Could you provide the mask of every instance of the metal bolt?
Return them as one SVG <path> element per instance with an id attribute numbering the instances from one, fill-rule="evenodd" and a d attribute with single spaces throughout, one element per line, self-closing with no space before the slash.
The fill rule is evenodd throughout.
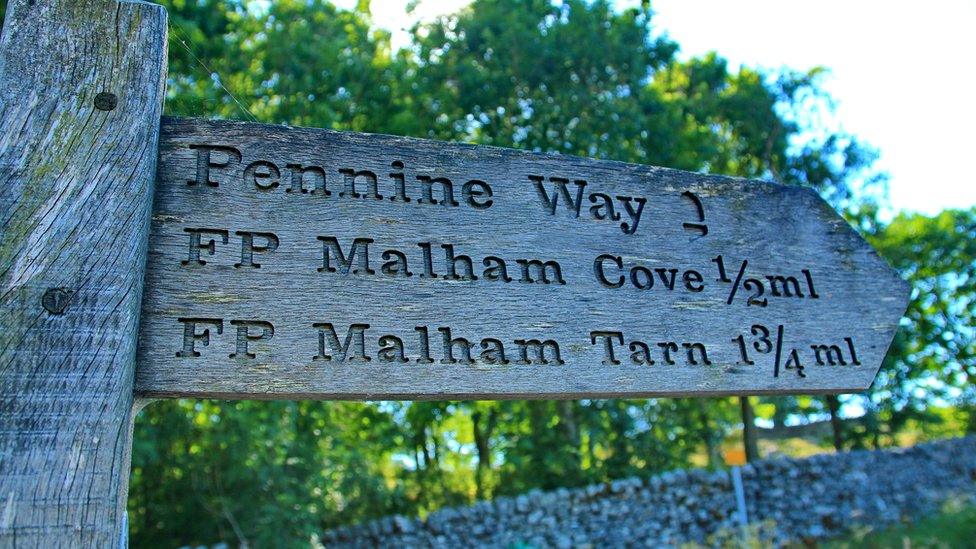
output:
<path id="1" fill-rule="evenodd" d="M 42 305 L 49 313 L 59 315 L 64 313 L 70 303 L 74 291 L 64 288 L 51 288 L 46 291 L 42 297 Z"/>
<path id="2" fill-rule="evenodd" d="M 101 92 L 96 95 L 94 99 L 94 104 L 97 109 L 104 111 L 110 111 L 115 109 L 118 103 L 118 99 L 115 94 L 107 92 Z"/>

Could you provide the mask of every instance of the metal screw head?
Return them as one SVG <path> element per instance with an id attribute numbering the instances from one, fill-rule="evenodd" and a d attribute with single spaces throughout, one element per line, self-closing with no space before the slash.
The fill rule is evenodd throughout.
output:
<path id="1" fill-rule="evenodd" d="M 118 99 L 115 94 L 107 92 L 101 92 L 96 95 L 94 99 L 94 104 L 97 109 L 104 111 L 110 111 L 115 109 L 118 103 Z"/>
<path id="2" fill-rule="evenodd" d="M 69 305 L 74 291 L 64 288 L 50 288 L 42 295 L 42 305 L 50 314 L 63 314 Z"/>

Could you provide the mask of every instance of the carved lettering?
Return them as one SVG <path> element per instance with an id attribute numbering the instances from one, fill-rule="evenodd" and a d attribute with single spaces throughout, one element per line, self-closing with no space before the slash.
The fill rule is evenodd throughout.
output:
<path id="1" fill-rule="evenodd" d="M 543 341 L 536 339 L 532 339 L 524 340 L 518 339 L 513 342 L 518 346 L 519 358 L 515 364 L 553 364 L 561 365 L 566 363 L 562 359 L 558 343 L 554 340 L 550 339 Z M 534 359 L 529 359 L 530 352 L 534 355 Z M 549 351 L 550 357 L 547 358 L 546 351 Z"/>
<path id="2" fill-rule="evenodd" d="M 280 171 L 277 165 L 268 161 L 255 161 L 248 165 L 244 171 L 244 177 L 245 181 L 248 186 L 254 186 L 258 189 L 264 191 L 270 190 L 279 186 L 280 182 Z"/>
<path id="3" fill-rule="evenodd" d="M 327 197 L 331 196 L 332 193 L 327 189 L 327 176 L 325 170 L 319 166 L 304 166 L 300 164 L 287 164 L 286 167 L 290 172 L 290 186 L 286 188 L 286 192 L 293 193 L 317 193 Z M 305 174 L 312 174 L 313 184 L 311 189 L 307 188 L 305 184 Z"/>
<path id="4" fill-rule="evenodd" d="M 200 250 L 206 250 L 208 255 L 214 255 L 216 250 L 216 241 L 213 237 L 205 241 L 202 239 L 202 235 L 208 235 L 216 237 L 220 239 L 221 244 L 228 244 L 229 232 L 223 229 L 193 228 L 184 228 L 184 232 L 189 233 L 189 242 L 187 259 L 181 261 L 181 265 L 205 265 L 206 261 L 200 258 Z"/>
<path id="5" fill-rule="evenodd" d="M 335 237 L 329 236 L 320 236 L 316 238 L 323 242 L 323 265 L 317 271 L 338 272 L 345 274 L 357 274 L 361 273 L 370 274 L 376 274 L 369 266 L 368 246 L 375 241 L 367 238 L 357 238 L 353 240 L 348 257 L 343 251 Z M 353 261 L 358 259 L 356 268 L 352 268 Z M 334 258 L 339 267 L 334 267 L 333 258 Z"/>
<path id="6" fill-rule="evenodd" d="M 202 324 L 211 326 L 216 328 L 217 334 L 222 334 L 223 330 L 223 320 L 219 318 L 178 318 L 177 321 L 183 324 L 183 333 L 182 350 L 176 352 L 176 356 L 182 358 L 192 358 L 199 357 L 200 353 L 195 348 L 195 344 L 198 340 L 203 346 L 209 346 L 210 342 L 210 328 L 205 328 L 199 332 L 196 326 Z"/>
<path id="7" fill-rule="evenodd" d="M 762 210 L 735 204 L 724 193 L 737 185 L 705 189 L 693 183 L 706 175 L 662 180 L 656 170 L 598 168 L 585 162 L 514 163 L 512 166 L 545 166 L 555 172 L 526 175 L 470 156 L 423 158 L 407 145 L 382 158 L 386 149 L 356 147 L 335 155 L 250 141 L 240 149 L 224 144 L 183 144 L 164 149 L 162 157 L 178 158 L 184 165 L 163 180 L 168 193 L 175 187 L 175 205 L 192 193 L 193 215 L 168 206 L 153 218 L 153 238 L 170 239 L 152 253 L 180 261 L 180 285 L 166 286 L 166 360 L 211 356 L 248 375 L 280 368 L 308 374 L 349 375 L 348 363 L 377 363 L 363 368 L 370 375 L 399 383 L 415 373 L 441 379 L 487 373 L 493 384 L 509 373 L 575 364 L 579 372 L 559 368 L 557 376 L 574 376 L 583 384 L 595 378 L 592 363 L 599 362 L 610 370 L 601 381 L 603 392 L 656 394 L 658 378 L 698 384 L 693 390 L 726 391 L 717 381 L 720 375 L 739 376 L 730 387 L 781 393 L 809 375 L 810 388 L 822 390 L 860 364 L 853 338 L 812 331 L 829 302 L 805 309 L 808 299 L 846 299 L 850 272 L 864 259 L 853 253 L 843 270 L 823 260 L 828 256 L 767 248 L 780 244 L 774 234 L 714 226 L 713 240 L 698 240 L 710 234 L 703 199 L 721 213 L 707 213 L 723 223 L 760 223 Z M 856 332 L 866 361 L 877 359 L 879 346 L 874 332 Z M 196 226 L 212 206 L 224 228 Z M 169 308 L 172 288 L 186 288 L 190 308 L 181 302 Z M 833 238 L 830 231 L 807 231 L 810 239 Z M 249 317 L 266 308 L 274 323 Z M 487 181 L 496 176 L 506 184 L 496 192 Z M 327 136 L 342 149 L 349 139 Z M 710 370 L 707 377 L 693 377 L 692 370 Z M 512 177 L 521 177 L 522 187 L 511 187 Z M 571 393 L 577 379 L 559 389 Z M 225 320 L 233 329 L 221 339 Z"/>
<path id="8" fill-rule="evenodd" d="M 258 268 L 262 265 L 254 260 L 254 253 L 262 254 L 272 252 L 277 249 L 280 243 L 279 239 L 274 233 L 266 232 L 236 231 L 235 234 L 241 237 L 242 242 L 241 259 L 240 263 L 236 263 L 234 267 L 247 267 Z M 259 242 L 255 242 L 256 237 Z"/>
<path id="9" fill-rule="evenodd" d="M 488 183 L 480 180 L 471 180 L 462 185 L 462 196 L 469 206 L 477 210 L 484 210 L 490 208 L 494 202 L 492 201 L 493 191 Z"/>
<path id="10" fill-rule="evenodd" d="M 311 326 L 318 330 L 318 351 L 313 360 L 345 362 L 354 362 L 358 361 L 365 362 L 372 361 L 365 351 L 365 330 L 369 328 L 370 324 L 351 324 L 347 330 L 344 342 L 340 343 L 338 335 L 332 323 L 315 323 Z"/>
<path id="11" fill-rule="evenodd" d="M 527 283 L 534 283 L 539 282 L 545 284 L 555 283 L 565 285 L 566 283 L 562 276 L 561 268 L 558 262 L 554 261 L 547 261 L 518 259 L 517 262 L 521 268 L 521 277 L 520 282 Z"/>
<path id="12" fill-rule="evenodd" d="M 654 365 L 658 362 L 653 357 L 652 346 L 644 341 L 635 340 L 627 341 L 621 331 L 590 331 L 590 340 L 592 345 L 602 344 L 603 358 L 602 365 L 617 365 L 621 364 L 617 354 L 617 345 L 623 346 L 626 342 L 630 352 L 629 357 L 632 364 L 637 365 Z M 705 344 L 698 342 L 688 342 L 662 341 L 653 345 L 658 349 L 659 357 L 664 365 L 678 365 L 677 357 L 681 348 L 685 348 L 685 364 L 692 366 L 707 366 L 713 364 L 709 358 Z"/>
<path id="13" fill-rule="evenodd" d="M 394 362 L 405 363 L 409 361 L 404 354 L 404 345 L 403 340 L 396 336 L 390 335 L 383 335 L 378 341 L 380 348 L 377 353 L 380 360 L 384 362 Z"/>
<path id="14" fill-rule="evenodd" d="M 211 179 L 211 168 L 225 168 L 229 166 L 231 162 L 238 163 L 242 162 L 242 156 L 240 151 L 233 147 L 215 145 L 195 144 L 188 147 L 196 151 L 196 175 L 194 179 L 187 180 L 188 185 L 194 185 L 203 184 L 214 187 L 219 186 L 219 182 L 215 180 Z M 213 155 L 214 152 L 223 154 L 222 160 L 215 159 Z"/>
<path id="15" fill-rule="evenodd" d="M 695 209 L 697 216 L 697 222 L 686 222 L 681 225 L 688 230 L 699 233 L 700 237 L 705 237 L 708 233 L 708 227 L 705 223 L 705 212 L 701 200 L 696 194 L 690 191 L 684 191 L 681 196 L 688 199 L 692 204 Z"/>
<path id="16" fill-rule="evenodd" d="M 466 255 L 461 255 L 455 256 L 453 245 L 445 244 L 441 246 L 445 252 L 445 262 L 447 266 L 447 273 L 444 278 L 456 280 L 477 280 L 478 277 L 473 274 L 473 263 L 471 257 Z M 457 275 L 459 265 L 463 275 Z"/>
<path id="17" fill-rule="evenodd" d="M 590 331 L 591 344 L 596 345 L 598 337 L 603 339 L 604 358 L 601 364 L 608 365 L 619 365 L 620 361 L 616 358 L 613 344 L 613 340 L 617 340 L 621 346 L 624 342 L 622 332 L 616 331 Z"/>
<path id="18" fill-rule="evenodd" d="M 433 243 L 423 242 L 417 244 L 421 251 L 420 261 L 422 268 L 420 278 L 442 278 L 455 281 L 475 281 L 482 279 L 493 282 L 512 282 L 513 278 L 509 275 L 506 261 L 498 256 L 488 255 L 480 263 L 484 267 L 480 278 L 475 272 L 475 265 L 479 264 L 477 260 L 466 254 L 459 254 L 453 244 L 440 244 L 444 256 L 435 264 Z M 346 253 L 335 236 L 317 236 L 323 244 L 322 266 L 317 271 L 347 275 L 377 275 L 370 261 L 370 247 L 375 241 L 369 238 L 354 238 Z M 521 270 L 519 282 L 528 283 L 566 285 L 560 263 L 553 260 L 529 259 L 515 259 Z M 380 255 L 383 261 L 378 274 L 395 277 L 408 277 L 414 274 L 409 268 L 410 259 L 405 252 L 395 249 L 386 249 Z M 442 264 L 442 274 L 437 274 Z"/>
<path id="19" fill-rule="evenodd" d="M 344 339 L 340 339 L 340 335 L 333 323 L 315 323 L 311 325 L 316 331 L 318 351 L 312 359 L 330 362 L 368 362 L 372 360 L 371 346 L 375 342 L 377 356 L 380 362 L 405 364 L 411 362 L 422 365 L 437 363 L 447 365 L 455 364 L 466 365 L 481 363 L 492 365 L 504 365 L 512 363 L 502 340 L 492 337 L 485 337 L 478 340 L 456 335 L 455 329 L 449 326 L 441 326 L 436 329 L 440 334 L 439 356 L 436 360 L 431 343 L 431 330 L 426 326 L 414 327 L 415 348 L 411 349 L 405 339 L 395 334 L 381 334 L 375 339 L 368 332 L 370 325 L 365 323 L 350 324 L 346 330 Z M 517 358 L 514 363 L 522 365 L 565 365 L 559 343 L 551 338 L 512 339 Z M 241 330 L 239 326 L 239 353 L 246 352 L 246 344 L 241 351 Z M 477 344 L 481 350 L 476 358 L 473 352 Z M 251 342 L 259 338 L 256 334 L 251 334 Z"/>
<path id="20" fill-rule="evenodd" d="M 697 270 L 689 269 L 682 272 L 677 268 L 657 267 L 652 269 L 639 264 L 626 266 L 622 257 L 610 254 L 600 254 L 594 261 L 594 275 L 601 286 L 612 289 L 622 288 L 629 281 L 630 285 L 639 290 L 652 290 L 656 284 L 662 289 L 669 291 L 682 288 L 686 291 L 696 293 L 704 291 L 704 276 Z M 681 274 L 682 285 L 677 284 L 679 271 Z M 624 271 L 628 271 L 628 276 L 623 275 Z"/>
<path id="21" fill-rule="evenodd" d="M 452 364 L 456 363 L 469 364 L 473 362 L 471 351 L 472 344 L 467 339 L 459 337 L 457 338 L 452 337 L 452 333 L 450 327 L 441 327 L 437 330 L 442 333 L 443 343 L 443 358 L 439 361 L 443 364 Z M 455 358 L 455 349 L 460 353 L 460 358 Z"/>
<path id="22" fill-rule="evenodd" d="M 443 177 L 436 177 L 432 178 L 428 176 L 418 175 L 417 178 L 422 184 L 422 196 L 417 202 L 421 204 L 441 204 L 447 206 L 458 206 L 459 204 L 454 197 L 453 184 L 450 179 Z M 432 188 L 434 184 L 440 185 L 442 192 L 442 198 L 440 202 L 433 198 L 433 192 Z"/>
<path id="23" fill-rule="evenodd" d="M 486 338 L 481 341 L 481 346 L 483 350 L 481 353 L 481 360 L 487 364 L 496 364 L 503 365 L 511 363 L 506 357 L 503 344 L 500 340 L 493 338 Z"/>
<path id="24" fill-rule="evenodd" d="M 369 198 L 379 200 L 383 198 L 378 191 L 378 182 L 376 174 L 369 170 L 356 170 L 348 168 L 338 170 L 344 177 L 344 190 L 339 193 L 339 197 L 346 198 Z M 356 182 L 360 177 L 366 181 L 367 190 L 366 194 L 358 194 L 356 187 Z"/>
<path id="25" fill-rule="evenodd" d="M 587 183 L 585 180 L 578 180 L 574 181 L 577 188 L 575 201 L 572 197 L 567 187 L 569 180 L 565 178 L 557 177 L 550 177 L 549 179 L 554 185 L 554 192 L 550 195 L 546 189 L 544 183 L 545 178 L 541 176 L 529 175 L 528 178 L 534 183 L 539 199 L 551 215 L 555 215 L 558 203 L 559 197 L 562 196 L 565 203 L 570 212 L 577 218 L 579 217 L 582 204 L 583 190 Z"/>
<path id="26" fill-rule="evenodd" d="M 619 221 L 623 218 L 620 212 L 627 214 L 627 219 L 619 224 L 621 231 L 629 236 L 637 232 L 647 201 L 646 197 L 618 195 L 613 198 L 608 194 L 600 192 L 591 192 L 587 198 L 590 203 L 589 212 L 592 218 L 599 221 Z M 532 182 L 544 211 L 555 216 L 561 198 L 567 211 L 575 218 L 580 218 L 584 189 L 588 183 L 581 179 L 572 180 L 576 187 L 575 199 L 568 188 L 570 179 L 562 177 L 548 177 L 552 187 L 551 193 L 546 187 L 544 175 L 527 175 L 528 179 Z M 619 205 L 615 205 L 614 198 Z"/>
<path id="27" fill-rule="evenodd" d="M 229 323 L 237 327 L 236 342 L 236 351 L 228 356 L 231 358 L 244 358 L 251 359 L 256 358 L 256 354 L 248 351 L 248 343 L 254 341 L 258 341 L 270 339 L 274 336 L 274 326 L 269 322 L 257 320 L 233 320 Z M 256 328 L 260 333 L 252 333 L 250 328 Z"/>
<path id="28" fill-rule="evenodd" d="M 828 362 L 830 366 L 840 365 L 847 365 L 840 347 L 836 345 L 815 344 L 810 346 L 814 353 L 818 365 L 826 365 Z"/>
<path id="29" fill-rule="evenodd" d="M 770 294 L 777 297 L 781 296 L 790 297 L 804 297 L 802 290 L 801 292 L 799 281 L 794 276 L 770 275 L 765 276 L 769 282 Z"/>
<path id="30" fill-rule="evenodd" d="M 629 217 L 629 221 L 620 224 L 621 230 L 626 234 L 634 234 L 638 227 L 647 199 L 642 197 L 617 196 L 617 199 L 624 205 L 624 209 L 627 213 Z M 636 209 L 631 203 L 632 201 L 637 204 Z"/>

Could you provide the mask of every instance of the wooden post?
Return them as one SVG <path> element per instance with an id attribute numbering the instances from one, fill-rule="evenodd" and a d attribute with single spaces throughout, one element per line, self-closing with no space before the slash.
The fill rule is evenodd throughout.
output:
<path id="1" fill-rule="evenodd" d="M 124 514 L 129 461 L 135 349 L 166 67 L 166 11 L 160 6 L 143 2 L 99 0 L 14 0 L 9 5 L 0 47 L 0 405 L 0 546 L 66 546 L 109 547 L 124 543 Z"/>

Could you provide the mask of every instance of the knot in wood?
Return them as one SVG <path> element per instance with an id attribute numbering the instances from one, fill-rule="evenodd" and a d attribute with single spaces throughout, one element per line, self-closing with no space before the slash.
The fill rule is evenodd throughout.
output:
<path id="1" fill-rule="evenodd" d="M 108 92 L 99 92 L 94 99 L 94 104 L 97 109 L 104 111 L 110 111 L 115 109 L 118 103 L 118 99 L 115 94 Z"/>
<path id="2" fill-rule="evenodd" d="M 69 305 L 73 291 L 63 288 L 51 288 L 46 291 L 42 297 L 42 305 L 49 313 L 58 315 L 63 314 Z"/>

